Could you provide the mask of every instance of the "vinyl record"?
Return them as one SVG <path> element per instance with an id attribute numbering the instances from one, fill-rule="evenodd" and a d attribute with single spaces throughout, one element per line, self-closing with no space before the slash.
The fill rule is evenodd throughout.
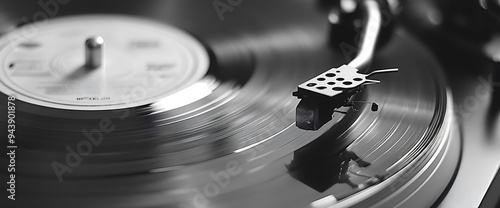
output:
<path id="1" fill-rule="evenodd" d="M 176 1 L 120 1 L 120 7 L 116 1 L 72 1 L 66 4 L 59 4 L 57 16 L 41 22 L 27 23 L 9 31 L 0 38 L 1 82 L 1 108 L 6 108 L 8 96 L 16 95 L 16 138 L 18 151 L 16 161 L 16 188 L 19 199 L 11 207 L 39 206 L 46 207 L 274 207 L 385 207 L 415 205 L 430 206 L 440 197 L 425 190 L 443 191 L 451 179 L 459 157 L 458 135 L 453 116 L 452 101 L 438 63 L 429 54 L 404 28 L 399 28 L 384 48 L 378 51 L 371 69 L 398 67 L 400 71 L 394 74 L 375 75 L 382 84 L 368 87 L 353 99 L 377 103 L 380 109 L 374 113 L 365 104 L 343 109 L 347 115 L 335 113 L 332 120 L 318 131 L 304 131 L 295 126 L 295 108 L 299 101 L 292 94 L 299 84 L 329 69 L 346 63 L 351 57 L 338 48 L 328 45 L 331 31 L 326 14 L 310 1 L 250 1 L 232 5 L 233 11 L 220 16 L 212 2 Z M 84 43 L 87 37 L 104 37 L 104 61 L 102 67 L 86 68 Z M 18 18 L 32 14 L 37 5 L 10 2 L 0 6 L 8 9 L 2 26 L 12 28 Z M 1 128 L 6 131 L 7 116 L 3 110 L 0 120 Z"/>

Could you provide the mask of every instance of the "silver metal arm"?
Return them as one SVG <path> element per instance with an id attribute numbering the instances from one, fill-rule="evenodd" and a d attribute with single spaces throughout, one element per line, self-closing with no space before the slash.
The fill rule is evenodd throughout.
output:
<path id="1" fill-rule="evenodd" d="M 361 37 L 362 37 L 360 45 L 361 45 L 359 52 L 355 58 L 347 65 L 364 71 L 370 64 L 375 50 L 377 40 L 380 33 L 382 22 L 382 17 L 379 4 L 374 0 L 367 0 L 360 5 L 363 6 L 367 13 L 367 22 L 365 26 L 362 31 Z"/>

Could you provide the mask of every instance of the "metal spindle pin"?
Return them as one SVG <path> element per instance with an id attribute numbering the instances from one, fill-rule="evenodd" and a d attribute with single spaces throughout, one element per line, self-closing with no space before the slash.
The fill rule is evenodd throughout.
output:
<path id="1" fill-rule="evenodd" d="M 96 37 L 91 37 L 86 40 L 85 45 L 85 66 L 88 68 L 94 69 L 99 67 L 102 65 L 103 59 L 103 55 L 104 39 L 100 36 L 94 36 Z"/>

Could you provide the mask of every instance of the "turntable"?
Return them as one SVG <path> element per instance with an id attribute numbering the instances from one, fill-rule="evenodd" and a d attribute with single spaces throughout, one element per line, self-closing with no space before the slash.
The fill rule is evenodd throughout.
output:
<path id="1" fill-rule="evenodd" d="M 464 195 L 455 187 L 462 182 L 463 140 L 464 121 L 457 117 L 454 84 L 441 61 L 413 29 L 398 20 L 408 14 L 400 11 L 408 5 L 394 1 L 208 1 L 152 0 L 146 1 L 44 0 L 1 3 L 0 32 L 0 102 L 1 108 L 0 127 L 5 132 L 2 176 L 6 190 L 1 207 L 157 207 L 195 208 L 272 207 L 454 207 Z M 473 206 L 479 205 L 497 167 L 492 167 L 481 197 L 477 195 Z"/>

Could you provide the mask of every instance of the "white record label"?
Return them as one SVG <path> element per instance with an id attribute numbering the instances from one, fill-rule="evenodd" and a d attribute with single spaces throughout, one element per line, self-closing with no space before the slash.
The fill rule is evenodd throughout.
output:
<path id="1" fill-rule="evenodd" d="M 19 99 L 32 104 L 55 108 L 75 110 L 104 110 L 133 107 L 152 103 L 192 85 L 206 74 L 209 66 L 208 54 L 201 43 L 185 32 L 175 27 L 138 18 L 120 16 L 92 15 L 60 18 L 23 26 L 0 39 L 0 58 L 1 62 L 0 91 L 8 95 L 15 94 Z M 100 35 L 104 40 L 102 55 L 102 64 L 96 68 L 86 68 L 85 40 Z"/>

